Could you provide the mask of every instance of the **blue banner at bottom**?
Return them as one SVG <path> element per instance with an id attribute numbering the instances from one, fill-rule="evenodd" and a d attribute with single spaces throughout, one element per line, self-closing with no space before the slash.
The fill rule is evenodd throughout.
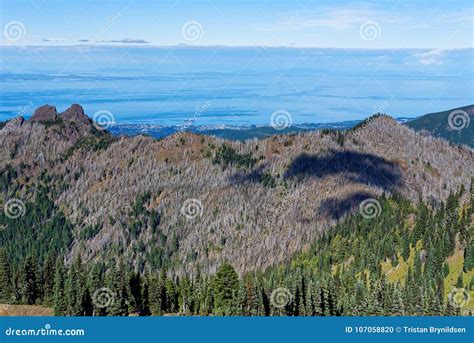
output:
<path id="1" fill-rule="evenodd" d="M 1 329 L 0 342 L 135 342 L 204 342 L 208 343 L 215 342 L 246 342 L 289 342 L 293 343 L 302 342 L 418 342 L 463 342 L 474 343 L 474 317 L 468 317 L 0 317 Z"/>

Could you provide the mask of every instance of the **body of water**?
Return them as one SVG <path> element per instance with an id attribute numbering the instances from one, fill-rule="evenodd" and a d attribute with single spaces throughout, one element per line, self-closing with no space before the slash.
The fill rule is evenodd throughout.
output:
<path id="1" fill-rule="evenodd" d="M 287 111 L 293 123 L 320 123 L 362 119 L 376 112 L 383 112 L 396 117 L 411 117 L 461 106 L 472 103 L 474 91 L 472 69 L 473 49 L 451 50 L 371 50 L 244 47 L 240 48 L 212 47 L 98 47 L 77 46 L 73 47 L 2 47 L 0 58 L 0 121 L 19 115 L 29 116 L 35 108 L 47 103 L 63 111 L 72 103 L 80 103 L 90 116 L 101 110 L 111 111 L 117 123 L 150 123 L 160 125 L 179 125 L 191 121 L 196 125 L 269 125 L 272 112 Z"/>

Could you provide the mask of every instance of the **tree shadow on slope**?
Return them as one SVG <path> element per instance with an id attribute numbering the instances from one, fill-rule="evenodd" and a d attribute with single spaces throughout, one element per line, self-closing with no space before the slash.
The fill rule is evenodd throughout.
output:
<path id="1" fill-rule="evenodd" d="M 261 164 L 261 165 L 254 168 L 248 172 L 243 171 L 239 171 L 231 175 L 228 180 L 234 185 L 241 185 L 247 183 L 260 183 L 262 180 L 264 172 L 264 170 L 267 165 L 268 164 Z"/>
<path id="2" fill-rule="evenodd" d="M 335 176 L 339 177 L 343 180 L 358 184 L 381 188 L 395 193 L 402 183 L 402 174 L 399 165 L 380 157 L 370 154 L 351 151 L 337 152 L 334 151 L 324 155 L 314 155 L 302 154 L 293 160 L 291 164 L 285 173 L 283 178 L 290 179 L 315 178 L 322 179 L 328 176 Z M 375 197 L 367 192 L 356 192 L 342 198 L 336 196 L 324 200 L 319 208 L 318 213 L 324 215 L 337 219 L 354 210 L 363 200 Z"/>
<path id="3" fill-rule="evenodd" d="M 364 200 L 369 199 L 374 197 L 374 195 L 368 192 L 363 192 L 359 192 L 353 193 L 343 198 L 332 197 L 324 200 L 321 204 L 318 210 L 318 214 L 324 216 L 329 217 L 333 219 L 338 219 L 348 213 L 355 211 Z"/>
<path id="4" fill-rule="evenodd" d="M 402 173 L 398 164 L 375 155 L 351 151 L 331 151 L 325 154 L 317 155 L 311 155 L 304 153 L 296 157 L 291 163 L 284 174 L 282 179 L 301 181 L 307 178 L 323 179 L 329 176 L 338 177 L 344 182 L 380 188 L 384 190 L 396 193 L 402 184 Z M 343 198 L 333 197 L 324 200 L 317 213 L 337 219 L 354 210 L 357 204 L 366 199 L 375 197 L 368 192 L 355 192 Z M 262 183 L 264 172 L 267 165 L 263 164 L 247 172 L 238 172 L 229 177 L 229 181 L 235 185 L 241 185 L 247 183 Z"/>
<path id="5" fill-rule="evenodd" d="M 388 190 L 393 191 L 401 185 L 402 175 L 400 168 L 397 164 L 375 155 L 350 151 L 333 151 L 323 155 L 314 155 L 302 154 L 294 159 L 284 175 L 285 179 L 311 177 L 321 179 L 328 176 L 338 176 L 355 183 L 379 187 Z"/>

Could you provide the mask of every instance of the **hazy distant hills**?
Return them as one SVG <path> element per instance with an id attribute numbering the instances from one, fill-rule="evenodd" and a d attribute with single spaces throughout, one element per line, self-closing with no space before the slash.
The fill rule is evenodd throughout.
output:
<path id="1" fill-rule="evenodd" d="M 262 139 L 270 137 L 274 135 L 283 134 L 291 134 L 307 132 L 322 129 L 339 129 L 343 130 L 348 129 L 356 125 L 361 120 L 346 121 L 331 123 L 313 123 L 293 125 L 283 128 L 276 129 L 270 126 L 259 125 L 241 126 L 228 125 L 214 126 L 162 126 L 150 124 L 121 124 L 115 125 L 110 128 L 110 132 L 117 135 L 125 134 L 123 135 L 133 136 L 143 134 L 156 138 L 162 138 L 177 133 L 189 132 L 199 134 L 210 135 L 224 139 L 235 140 Z"/>
<path id="2" fill-rule="evenodd" d="M 453 146 L 443 140 L 420 134 L 384 115 L 371 117 L 348 131 L 322 130 L 273 136 L 262 140 L 232 141 L 187 132 L 174 134 L 160 140 L 145 136 L 117 137 L 97 128 L 76 104 L 64 113 L 58 114 L 53 106 L 42 107 L 28 120 L 17 118 L 8 122 L 0 131 L 0 200 L 19 199 L 25 203 L 29 221 L 15 228 L 2 230 L 4 236 L 18 255 L 32 243 L 31 234 L 44 255 L 53 248 L 66 253 L 68 261 L 79 254 L 84 261 L 101 261 L 120 256 L 139 266 L 166 267 L 170 272 L 180 274 L 194 271 L 199 267 L 202 272 L 213 272 L 224 261 L 231 262 L 237 271 L 259 270 L 289 258 L 296 252 L 306 249 L 313 240 L 343 216 L 357 209 L 361 201 L 388 193 L 397 193 L 414 202 L 420 199 L 436 207 L 462 185 L 468 190 L 474 166 L 474 153 L 466 148 Z M 62 233 L 53 246 L 50 235 L 58 235 L 60 225 Z"/>
<path id="3" fill-rule="evenodd" d="M 463 107 L 441 112 L 427 114 L 406 123 L 406 125 L 418 131 L 426 131 L 437 137 L 441 137 L 455 144 L 464 144 L 474 148 L 474 105 L 469 105 Z"/>
<path id="4" fill-rule="evenodd" d="M 278 130 L 270 126 L 191 126 L 161 126 L 149 124 L 120 124 L 112 126 L 110 130 L 113 134 L 133 136 L 143 134 L 156 138 L 163 138 L 176 133 L 189 132 L 200 134 L 210 135 L 225 139 L 242 141 L 250 139 L 262 139 L 281 134 L 291 134 L 308 132 L 316 130 L 325 129 L 348 130 L 360 123 L 360 120 L 352 120 L 329 123 L 313 123 L 293 125 L 282 130 Z M 441 112 L 432 113 L 420 116 L 415 119 L 402 117 L 394 119 L 399 123 L 404 124 L 417 131 L 430 134 L 436 137 L 443 138 L 454 144 L 463 144 L 474 148 L 474 104 Z"/>

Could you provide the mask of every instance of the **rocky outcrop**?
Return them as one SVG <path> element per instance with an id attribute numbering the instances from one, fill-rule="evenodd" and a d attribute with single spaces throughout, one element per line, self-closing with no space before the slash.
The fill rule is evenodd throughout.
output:
<path id="1" fill-rule="evenodd" d="M 58 115 L 56 107 L 48 105 L 44 105 L 36 109 L 36 110 L 29 120 L 29 122 L 50 122 L 54 121 L 58 119 Z"/>
<path id="2" fill-rule="evenodd" d="M 66 122 L 74 123 L 85 126 L 90 127 L 92 123 L 91 119 L 84 113 L 84 109 L 80 105 L 76 104 L 73 104 L 64 112 L 59 115 L 62 120 Z"/>

